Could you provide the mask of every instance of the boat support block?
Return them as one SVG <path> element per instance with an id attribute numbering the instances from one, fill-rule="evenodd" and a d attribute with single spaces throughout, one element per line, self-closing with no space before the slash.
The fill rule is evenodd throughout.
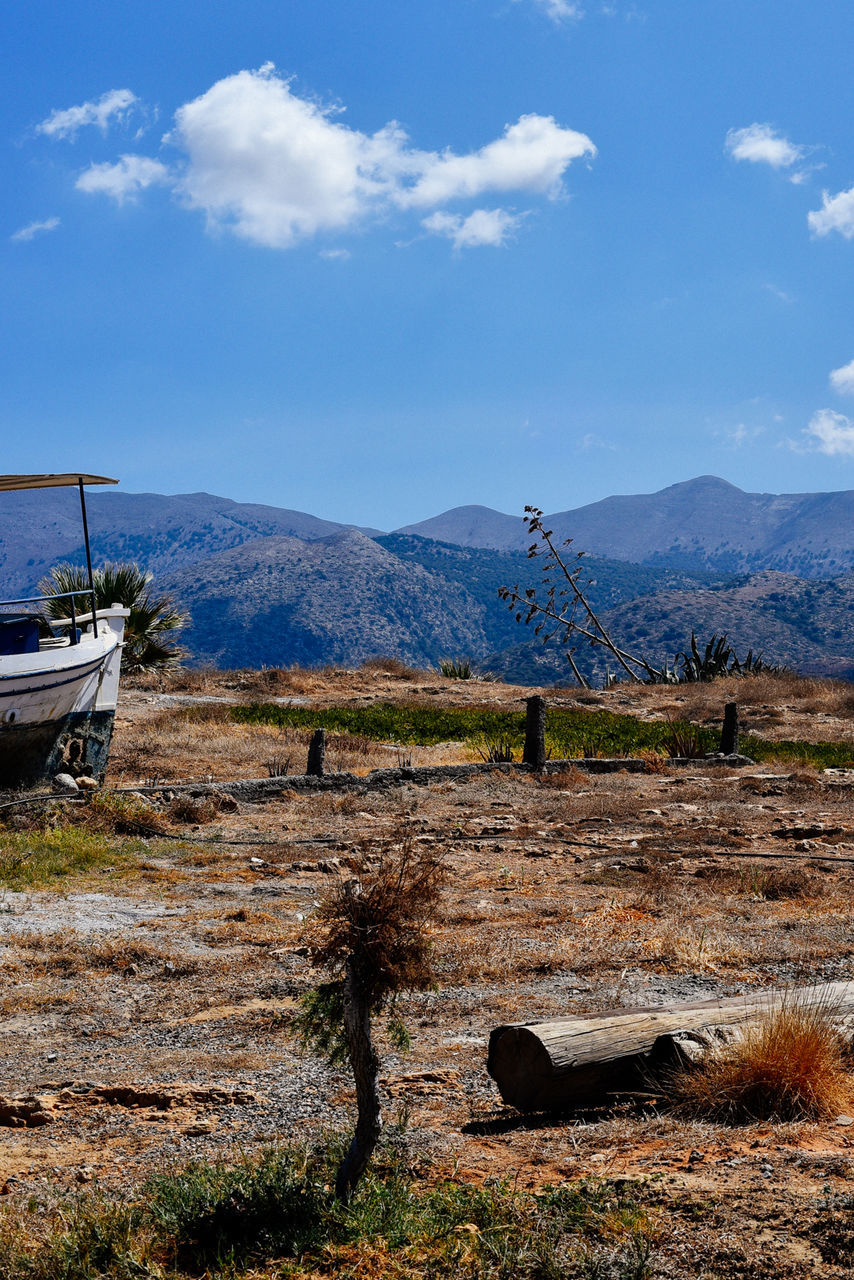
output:
<path id="1" fill-rule="evenodd" d="M 87 775 L 101 781 L 105 773 L 114 721 L 114 711 L 72 712 L 60 720 L 31 725 L 5 726 L 0 737 L 0 788 L 7 789 L 37 785 L 52 780 L 60 771 L 76 776 Z"/>

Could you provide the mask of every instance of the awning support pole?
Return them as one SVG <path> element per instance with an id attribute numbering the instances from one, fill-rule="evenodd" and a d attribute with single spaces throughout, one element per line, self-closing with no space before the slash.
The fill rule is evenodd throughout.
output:
<path id="1" fill-rule="evenodd" d="M 87 569 L 88 584 L 91 606 L 93 635 L 97 636 L 98 632 L 96 614 L 96 601 L 92 565 L 83 481 L 81 477 L 78 481 L 84 537 Z"/>

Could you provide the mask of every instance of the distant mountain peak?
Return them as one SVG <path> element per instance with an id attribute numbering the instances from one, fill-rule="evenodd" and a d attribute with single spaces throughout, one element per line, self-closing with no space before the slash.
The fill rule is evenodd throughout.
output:
<path id="1" fill-rule="evenodd" d="M 728 493 L 736 493 L 741 494 L 746 492 L 723 478 L 709 474 L 705 474 L 700 476 L 668 486 L 657 492 L 664 493 L 678 491 L 707 490 L 716 489 Z"/>

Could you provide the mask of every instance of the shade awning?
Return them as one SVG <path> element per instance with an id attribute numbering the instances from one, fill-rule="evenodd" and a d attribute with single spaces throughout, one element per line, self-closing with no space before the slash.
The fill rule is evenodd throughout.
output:
<path id="1" fill-rule="evenodd" d="M 57 473 L 53 474 L 15 475 L 0 475 L 0 491 L 7 491 L 72 486 L 76 487 L 81 483 L 85 485 L 110 484 L 117 484 L 118 480 L 101 476 L 85 474 Z"/>

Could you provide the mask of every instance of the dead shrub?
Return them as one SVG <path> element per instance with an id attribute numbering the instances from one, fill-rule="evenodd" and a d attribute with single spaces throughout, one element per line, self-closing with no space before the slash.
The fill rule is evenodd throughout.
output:
<path id="1" fill-rule="evenodd" d="M 638 758 L 642 759 L 644 763 L 644 773 L 649 774 L 659 774 L 668 773 L 670 766 L 667 757 L 654 749 L 648 748 L 642 748 L 637 753 Z"/>
<path id="2" fill-rule="evenodd" d="M 560 790 L 576 790 L 590 786 L 590 776 L 574 766 L 557 773 L 544 773 L 540 775 L 532 775 L 540 786 Z"/>
<path id="3" fill-rule="evenodd" d="M 761 1120 L 797 1120 L 826 1118 L 838 1114 L 850 1105 L 852 1081 L 847 1069 L 845 1046 L 833 1023 L 833 1008 L 826 1005 L 809 1007 L 793 998 L 745 1029 L 743 1038 L 713 1054 L 697 1068 L 675 1077 L 670 1086 L 677 1112 L 690 1117 L 738 1125 Z"/>
<path id="4" fill-rule="evenodd" d="M 439 892 L 448 874 L 445 864 L 433 851 L 416 848 L 408 831 L 404 831 L 376 857 L 359 853 L 354 854 L 355 877 L 334 885 L 322 899 L 307 931 L 308 951 L 313 967 L 325 969 L 341 980 L 348 964 L 355 964 L 360 985 L 372 1007 L 380 1006 L 394 991 L 422 989 L 433 981 L 428 926 L 435 912 Z"/>
<path id="5" fill-rule="evenodd" d="M 377 655 L 366 658 L 361 665 L 363 671 L 385 674 L 401 680 L 410 680 L 421 677 L 423 673 L 394 657 Z"/>
<path id="6" fill-rule="evenodd" d="M 785 784 L 785 794 L 795 795 L 814 792 L 822 789 L 822 783 L 816 772 L 805 769 L 800 769 L 793 772 Z"/>
<path id="7" fill-rule="evenodd" d="M 170 820 L 177 824 L 207 824 L 214 820 L 218 811 L 218 807 L 213 797 L 196 797 L 189 795 L 180 795 L 171 800 L 166 811 Z"/>
<path id="8" fill-rule="evenodd" d="M 817 897 L 827 892 L 827 883 L 802 866 L 797 867 L 773 868 L 765 873 L 762 894 L 769 901 L 809 898 Z"/>
<path id="9" fill-rule="evenodd" d="M 93 793 L 86 803 L 75 808 L 70 820 L 76 825 L 83 826 L 88 832 L 110 835 L 152 835 L 163 831 L 166 825 L 162 814 L 147 803 L 135 796 L 120 795 L 109 791 Z"/>
<path id="10" fill-rule="evenodd" d="M 686 888 L 684 879 L 671 861 L 655 860 L 650 862 L 644 877 L 643 887 L 636 901 L 640 909 L 659 909 L 674 902 L 677 896 L 684 895 Z"/>

